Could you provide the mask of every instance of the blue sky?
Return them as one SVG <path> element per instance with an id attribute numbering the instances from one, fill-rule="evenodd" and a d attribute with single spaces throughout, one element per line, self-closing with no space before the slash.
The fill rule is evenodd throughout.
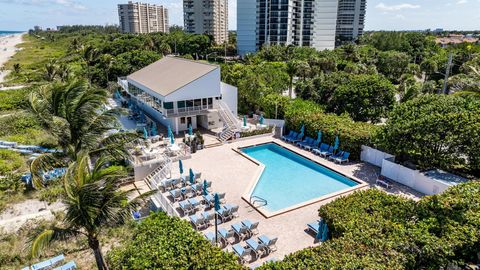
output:
<path id="1" fill-rule="evenodd" d="M 480 29 L 480 0 L 367 0 L 366 30 L 412 30 L 432 28 L 456 29 L 469 30 Z M 45 27 L 53 27 L 57 25 L 70 24 L 118 24 L 116 4 L 128 1 L 98 0 L 0 0 L 0 30 L 26 30 L 38 25 Z M 143 2 L 162 4 L 167 6 L 170 10 L 170 24 L 183 24 L 182 5 L 182 0 L 143 0 Z M 229 0 L 230 14 L 229 20 L 230 29 L 236 29 L 236 2 L 242 0 Z"/>

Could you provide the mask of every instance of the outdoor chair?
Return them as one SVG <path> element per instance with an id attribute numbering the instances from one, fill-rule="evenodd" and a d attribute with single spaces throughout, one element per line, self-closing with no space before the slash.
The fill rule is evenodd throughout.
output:
<path id="1" fill-rule="evenodd" d="M 326 151 L 322 151 L 320 152 L 320 156 L 325 157 L 325 158 L 333 154 L 334 149 L 333 146 L 330 146 Z"/>
<path id="2" fill-rule="evenodd" d="M 269 252 L 269 253 L 272 252 L 276 251 L 277 249 L 276 243 L 278 239 L 278 237 L 276 237 L 271 239 L 267 236 L 263 235 L 258 238 L 260 242 L 264 243 L 266 245 Z"/>
<path id="3" fill-rule="evenodd" d="M 184 215 L 188 215 L 194 212 L 195 210 L 192 204 L 187 200 L 183 201 L 180 201 L 179 204 L 180 207 L 184 214 Z"/>
<path id="4" fill-rule="evenodd" d="M 288 135 L 282 136 L 281 139 L 285 141 L 286 139 L 291 137 L 293 135 L 294 131 L 290 131 Z"/>
<path id="5" fill-rule="evenodd" d="M 71 261 L 66 264 L 59 267 L 52 269 L 55 270 L 72 270 L 77 268 L 77 267 L 74 261 Z"/>
<path id="6" fill-rule="evenodd" d="M 231 230 L 227 230 L 224 228 L 220 228 L 218 231 L 218 236 L 220 236 L 220 239 L 224 241 L 226 247 L 229 244 L 233 244 L 235 241 L 234 232 Z"/>
<path id="7" fill-rule="evenodd" d="M 246 263 L 247 263 L 246 257 L 249 256 L 250 256 L 249 262 L 250 260 L 251 262 L 251 250 L 249 247 L 245 248 L 240 245 L 241 244 L 237 244 L 233 246 L 233 250 L 235 254 L 239 257 L 241 263 L 245 264 Z"/>
<path id="8" fill-rule="evenodd" d="M 343 156 L 344 152 L 345 151 L 338 151 L 336 154 L 332 154 L 332 155 L 328 157 L 328 159 L 333 160 L 334 160 Z"/>
<path id="9" fill-rule="evenodd" d="M 344 162 L 348 162 L 349 160 L 350 153 L 348 152 L 344 152 L 342 156 L 334 159 L 334 161 L 340 163 L 338 164 L 342 164 Z"/>
<path id="10" fill-rule="evenodd" d="M 203 229 L 208 227 L 208 224 L 205 219 L 202 215 L 198 216 L 196 215 L 192 215 L 188 217 L 190 218 L 189 219 L 194 226 L 196 230 L 198 230 Z"/>
<path id="11" fill-rule="evenodd" d="M 320 155 L 321 152 L 326 151 L 327 151 L 329 147 L 330 146 L 324 143 L 322 143 L 319 148 L 313 148 L 312 151 L 314 154 L 319 155 Z"/>
<path id="12" fill-rule="evenodd" d="M 173 202 L 180 201 L 182 198 L 182 193 L 180 189 L 177 189 L 169 191 L 169 193 L 171 196 L 173 200 Z"/>
<path id="13" fill-rule="evenodd" d="M 249 239 L 245 241 L 248 246 L 255 254 L 257 259 L 261 257 L 263 255 L 267 253 L 267 247 L 265 243 L 259 242 L 253 239 Z"/>
<path id="14" fill-rule="evenodd" d="M 258 234 L 258 228 L 259 222 L 252 222 L 249 220 L 243 220 L 241 223 L 247 227 L 247 229 L 249 232 L 251 236 Z"/>
<path id="15" fill-rule="evenodd" d="M 245 238 L 249 236 L 248 229 L 246 226 L 241 223 L 236 223 L 232 225 L 231 226 L 231 227 L 236 235 L 237 235 L 239 240 L 241 241 L 245 239 Z"/>

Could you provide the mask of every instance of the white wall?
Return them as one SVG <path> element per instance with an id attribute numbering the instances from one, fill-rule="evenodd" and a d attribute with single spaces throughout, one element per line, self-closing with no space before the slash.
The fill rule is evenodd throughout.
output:
<path id="1" fill-rule="evenodd" d="M 363 161 L 372 164 L 379 167 L 382 167 L 383 159 L 393 158 L 394 161 L 394 156 L 376 149 L 363 145 L 362 144 L 361 159 Z"/>
<path id="2" fill-rule="evenodd" d="M 190 117 L 191 117 L 192 121 L 192 127 L 193 129 L 197 129 L 197 116 L 195 115 L 191 115 L 193 116 L 185 116 L 185 124 L 181 124 L 181 117 L 177 117 L 178 121 L 178 131 L 184 131 L 188 130 L 188 123 L 187 118 Z"/>
<path id="3" fill-rule="evenodd" d="M 194 81 L 188 84 L 174 92 L 166 96 L 164 100 L 166 102 L 172 102 L 184 100 L 197 99 L 212 97 L 217 97 L 221 95 L 220 76 L 220 68 L 217 68 L 209 73 Z"/>
<path id="4" fill-rule="evenodd" d="M 221 82 L 221 89 L 222 99 L 229 107 L 233 115 L 236 116 L 238 115 L 238 89 L 235 87 L 231 85 Z"/>

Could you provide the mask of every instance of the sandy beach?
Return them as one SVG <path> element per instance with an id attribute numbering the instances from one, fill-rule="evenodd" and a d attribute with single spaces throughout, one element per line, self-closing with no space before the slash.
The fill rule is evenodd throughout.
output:
<path id="1" fill-rule="evenodd" d="M 17 49 L 15 46 L 20 43 L 22 42 L 24 34 L 13 34 L 15 35 L 1 36 L 0 39 L 0 86 L 3 81 L 5 76 L 7 75 L 9 71 L 7 71 L 3 70 L 3 65 L 15 54 Z"/>

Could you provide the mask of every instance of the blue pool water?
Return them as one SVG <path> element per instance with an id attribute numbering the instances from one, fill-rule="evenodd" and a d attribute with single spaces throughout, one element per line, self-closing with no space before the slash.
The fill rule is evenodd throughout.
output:
<path id="1" fill-rule="evenodd" d="M 265 199 L 268 203 L 265 207 L 268 211 L 272 212 L 284 209 L 313 199 L 358 185 L 358 183 L 301 156 L 274 143 L 257 146 L 244 148 L 241 151 L 251 157 L 264 164 L 265 168 L 251 195 Z"/>

